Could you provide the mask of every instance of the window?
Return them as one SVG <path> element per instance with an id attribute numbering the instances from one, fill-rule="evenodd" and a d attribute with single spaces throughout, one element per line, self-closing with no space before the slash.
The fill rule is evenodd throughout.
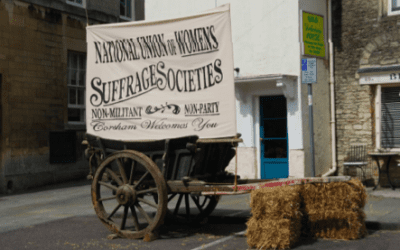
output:
<path id="1" fill-rule="evenodd" d="M 400 128 L 400 83 L 395 83 L 393 84 L 377 85 L 376 89 L 375 102 L 375 120 L 376 144 L 376 148 L 382 148 L 389 149 L 396 152 L 400 151 Z"/>
<path id="2" fill-rule="evenodd" d="M 389 0 L 389 4 L 388 15 L 396 15 L 400 14 L 400 0 Z"/>
<path id="3" fill-rule="evenodd" d="M 83 124 L 85 123 L 85 92 L 86 70 L 86 53 L 68 52 L 68 123 Z"/>
<path id="4" fill-rule="evenodd" d="M 132 10 L 133 4 L 133 0 L 120 0 L 120 17 L 123 19 L 128 20 L 132 20 L 133 18 L 133 14 L 132 16 L 133 11 Z"/>
<path id="5" fill-rule="evenodd" d="M 381 148 L 400 148 L 400 129 L 399 131 L 400 123 L 400 91 L 400 87 L 383 87 L 381 90 Z"/>
<path id="6" fill-rule="evenodd" d="M 86 0 L 66 0 L 67 3 L 73 5 L 81 7 L 85 7 L 85 4 Z"/>

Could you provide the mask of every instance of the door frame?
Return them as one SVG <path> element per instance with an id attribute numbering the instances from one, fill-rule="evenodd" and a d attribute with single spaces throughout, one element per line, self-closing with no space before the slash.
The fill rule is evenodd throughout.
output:
<path id="1" fill-rule="evenodd" d="M 289 147 L 289 127 L 288 121 L 289 123 L 288 114 L 288 101 L 287 97 L 283 94 L 272 94 L 272 93 L 268 95 L 259 95 L 257 99 L 258 99 L 258 136 L 259 150 L 258 148 L 259 156 L 258 160 L 260 163 L 260 180 L 262 177 L 262 172 L 264 171 L 262 162 L 261 155 L 262 154 L 261 150 L 263 147 L 261 143 L 260 137 L 261 131 L 261 125 L 260 121 L 261 117 L 260 110 L 261 110 L 260 103 L 260 99 L 263 97 L 268 99 L 269 98 L 279 96 L 284 98 L 285 99 L 286 107 L 286 148 L 287 156 L 285 161 L 282 161 L 283 158 L 278 158 L 276 159 L 276 163 L 282 163 L 287 162 L 287 175 L 289 178 L 289 152 L 290 154 Z M 263 158 L 266 159 L 268 158 Z"/>
<path id="2" fill-rule="evenodd" d="M 294 75 L 261 75 L 254 77 L 246 77 L 235 79 L 236 95 L 237 105 L 237 113 L 241 102 L 251 102 L 252 111 L 251 116 L 246 122 L 251 122 L 253 131 L 246 135 L 251 135 L 251 146 L 255 148 L 254 157 L 255 178 L 261 179 L 261 165 L 260 161 L 261 157 L 260 150 L 261 150 L 260 135 L 260 96 L 265 96 L 284 95 L 287 100 L 287 104 L 288 112 L 287 116 L 288 126 L 288 146 L 289 168 L 289 177 L 295 174 L 300 177 L 304 171 L 304 161 L 299 161 L 294 164 L 291 160 L 292 156 L 292 150 L 297 150 L 295 156 L 304 159 L 302 117 L 301 92 L 301 82 L 299 77 Z M 298 125 L 293 127 L 293 122 Z"/>
<path id="3" fill-rule="evenodd" d="M 261 165 L 261 143 L 259 137 L 260 139 L 260 99 L 261 95 L 256 95 L 258 96 L 253 96 L 254 100 L 253 101 L 254 105 L 254 109 L 255 115 L 254 113 L 255 120 L 254 124 L 255 130 L 254 128 L 255 134 L 255 139 L 257 163 L 257 179 L 261 179 L 261 170 L 262 172 Z"/>
<path id="4" fill-rule="evenodd" d="M 254 114 L 253 114 L 255 118 L 254 121 L 254 130 L 256 150 L 257 164 L 257 179 L 261 179 L 262 166 L 261 165 L 261 151 L 260 130 L 261 129 L 260 122 L 260 99 L 261 97 L 270 96 L 274 96 L 278 95 L 275 93 L 269 93 L 271 94 L 267 94 L 255 95 L 253 96 Z M 290 160 L 289 153 L 290 155 L 289 140 L 289 131 L 287 126 L 287 146 L 288 176 L 290 176 Z M 287 97 L 282 94 L 278 94 L 279 95 L 283 95 L 284 96 L 286 100 L 286 104 L 288 105 Z M 287 119 L 287 122 L 289 122 L 288 114 L 286 115 Z M 289 126 L 289 124 L 286 125 Z"/>

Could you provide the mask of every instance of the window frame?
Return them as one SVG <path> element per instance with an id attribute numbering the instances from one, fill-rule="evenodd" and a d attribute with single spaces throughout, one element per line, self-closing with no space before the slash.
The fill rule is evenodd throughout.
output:
<path id="1" fill-rule="evenodd" d="M 389 16 L 394 15 L 400 15 L 400 6 L 398 7 L 393 8 L 393 2 L 396 1 L 396 2 L 399 1 L 400 1 L 400 0 L 388 0 L 388 14 Z"/>
<path id="2" fill-rule="evenodd" d="M 78 109 L 83 110 L 83 116 L 81 113 L 80 121 L 71 121 L 69 120 L 69 116 L 67 114 L 68 124 L 75 125 L 85 125 L 86 123 L 86 108 L 85 104 L 86 98 L 86 80 L 87 62 L 86 58 L 87 54 L 82 52 L 68 50 L 67 59 L 67 87 L 68 91 L 67 98 L 67 112 L 69 112 L 69 109 Z M 85 60 L 84 59 L 85 64 L 84 69 L 84 82 L 83 86 L 79 85 L 79 76 L 82 71 L 80 67 L 80 63 L 79 56 L 84 56 Z M 70 104 L 70 92 L 71 88 L 76 89 L 76 98 L 75 104 Z M 77 69 L 71 68 L 70 62 L 70 58 L 73 54 L 77 55 L 77 61 L 76 68 Z M 78 104 L 78 91 L 79 89 L 83 89 L 83 104 Z M 74 85 L 70 84 L 71 75 L 74 69 L 75 70 L 76 70 L 76 85 Z"/>
<path id="3" fill-rule="evenodd" d="M 71 0 L 66 0 L 66 3 L 70 5 L 76 6 L 77 7 L 86 8 L 86 0 L 82 0 L 82 4 L 76 3 L 75 1 L 77 0 L 73 0 L 74 2 L 69 1 Z"/>
<path id="4" fill-rule="evenodd" d="M 382 146 L 382 122 L 381 117 L 382 113 L 381 108 L 382 110 L 382 88 L 399 87 L 400 87 L 400 83 L 394 83 L 390 84 L 377 84 L 375 94 L 375 131 L 376 135 L 375 138 L 376 150 L 380 149 Z M 388 148 L 390 152 L 400 152 L 400 148 Z"/>
<path id="5" fill-rule="evenodd" d="M 131 5 L 131 16 L 130 18 L 125 15 L 119 15 L 120 19 L 128 21 L 130 21 L 134 20 L 135 17 L 134 12 L 134 0 L 123 0 L 126 1 L 130 1 Z M 119 13 L 121 10 L 121 0 L 120 0 L 120 4 Z M 126 7 L 125 10 L 127 9 Z M 126 14 L 126 11 L 125 12 Z"/>

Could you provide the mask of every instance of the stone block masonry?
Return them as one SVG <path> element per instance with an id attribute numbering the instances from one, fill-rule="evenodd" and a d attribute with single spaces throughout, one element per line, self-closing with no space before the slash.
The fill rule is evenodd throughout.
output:
<path id="1" fill-rule="evenodd" d="M 85 8 L 68 4 L 63 0 L 52 1 L 44 0 L 0 0 L 0 118 L 1 122 L 0 131 L 0 193 L 5 193 L 51 183 L 85 177 L 88 170 L 87 162 L 83 158 L 83 148 L 81 144 L 85 130 L 85 125 L 72 125 L 68 121 L 68 88 L 67 84 L 68 52 L 86 53 L 86 26 L 89 18 L 89 24 L 107 23 L 120 21 L 119 9 L 119 1 L 91 0 L 86 2 Z M 50 164 L 49 136 L 52 131 L 65 131 L 73 129 L 76 133 L 76 163 Z M 144 0 L 135 0 L 134 12 L 136 21 L 144 19 Z"/>
<path id="2" fill-rule="evenodd" d="M 83 149 L 81 145 L 84 129 L 77 130 L 77 162 L 68 164 L 49 164 L 49 134 L 53 131 L 64 131 L 68 122 L 68 108 L 67 65 L 68 51 L 85 52 L 86 26 L 86 16 L 75 15 L 71 13 L 71 5 L 64 10 L 34 4 L 29 2 L 39 3 L 42 1 L 0 1 L 0 73 L 2 80 L 0 91 L 1 101 L 1 113 L 0 146 L 1 150 L 0 173 L 0 193 L 4 193 L 59 181 L 85 177 L 87 173 L 87 163 L 83 158 Z M 77 7 L 77 12 L 85 12 Z M 67 41 L 73 41 L 72 45 Z"/>
<path id="3" fill-rule="evenodd" d="M 333 36 L 335 49 L 334 53 L 335 59 L 335 78 L 337 147 L 337 157 L 339 170 L 338 174 L 348 174 L 360 177 L 362 172 L 344 168 L 343 163 L 348 157 L 349 146 L 356 143 L 366 143 L 368 152 L 376 149 L 376 136 L 375 128 L 381 124 L 375 124 L 375 99 L 376 85 L 360 85 L 357 70 L 364 67 L 397 65 L 400 61 L 400 47 L 398 41 L 400 36 L 399 29 L 400 15 L 389 16 L 380 10 L 388 2 L 382 0 L 372 1 L 350 0 L 333 1 L 333 2 Z M 378 177 L 377 167 L 370 158 L 367 170 L 367 178 L 376 181 Z M 395 159 L 391 168 L 394 183 L 400 184 L 400 172 Z M 382 184 L 387 185 L 387 181 L 384 176 Z"/>

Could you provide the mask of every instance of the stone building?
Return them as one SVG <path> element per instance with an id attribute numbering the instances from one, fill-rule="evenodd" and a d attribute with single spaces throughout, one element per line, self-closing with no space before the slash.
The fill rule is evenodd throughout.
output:
<path id="1" fill-rule="evenodd" d="M 400 76 L 400 1 L 392 0 L 357 1 L 353 0 L 333 0 L 333 40 L 335 48 L 335 78 L 337 145 L 337 154 L 339 174 L 360 175 L 360 170 L 354 169 L 347 169 L 342 165 L 348 156 L 348 151 L 351 145 L 357 143 L 363 143 L 367 145 L 368 151 L 379 150 L 400 151 Z M 390 169 L 392 184 L 399 185 L 400 181 L 400 169 L 397 165 L 399 158 L 391 161 Z M 378 177 L 378 170 L 376 165 L 370 158 L 366 173 L 368 179 L 377 181 Z M 386 174 L 382 178 L 382 185 L 388 184 Z"/>
<path id="2" fill-rule="evenodd" d="M 93 0 L 0 0 L 0 112 L 1 116 L 0 137 L 1 156 L 0 167 L 0 194 L 21 189 L 84 177 L 88 172 L 87 163 L 83 158 L 82 138 L 85 131 L 85 108 L 84 104 L 86 59 L 86 25 L 144 19 L 144 0 L 113 0 L 107 1 Z"/>

